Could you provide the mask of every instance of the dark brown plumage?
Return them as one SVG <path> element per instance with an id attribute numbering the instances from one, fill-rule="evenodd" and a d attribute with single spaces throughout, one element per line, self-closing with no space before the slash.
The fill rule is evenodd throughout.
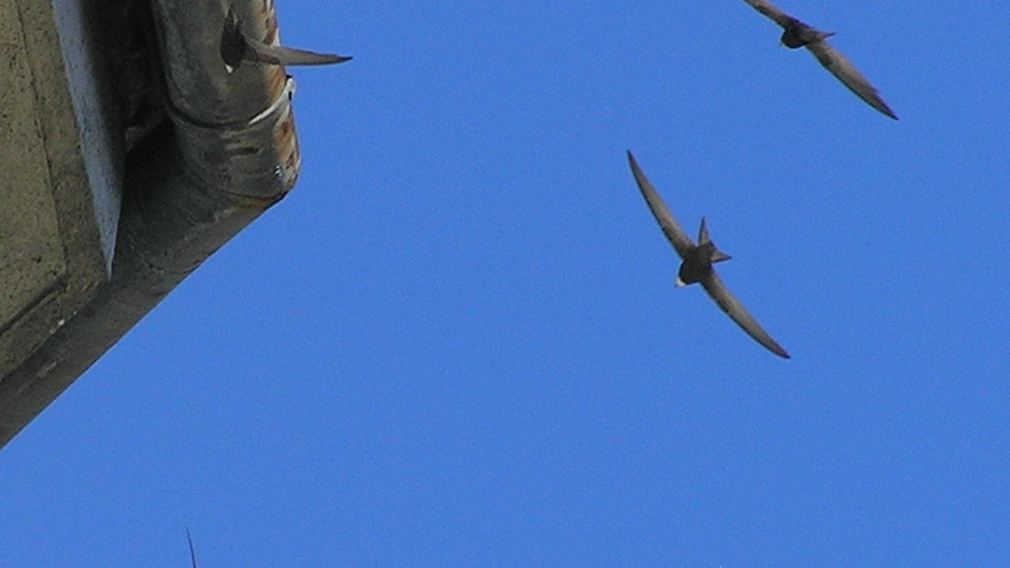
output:
<path id="1" fill-rule="evenodd" d="M 854 93 L 871 106 L 888 117 L 897 120 L 898 118 L 882 98 L 875 87 L 860 73 L 852 63 L 826 41 L 826 38 L 833 36 L 835 32 L 823 32 L 785 13 L 766 0 L 744 0 L 759 12 L 774 21 L 784 29 L 781 40 L 785 46 L 794 49 L 805 47 L 812 53 L 822 65 Z"/>
<path id="2" fill-rule="evenodd" d="M 698 245 L 691 240 L 676 221 L 655 189 L 640 168 L 632 153 L 628 151 L 628 159 L 633 175 L 640 190 L 661 229 L 683 261 L 678 272 L 678 285 L 701 284 L 708 294 L 724 312 L 730 316 L 744 331 L 770 351 L 784 358 L 791 357 L 757 322 L 728 290 L 714 269 L 712 264 L 730 259 L 730 257 L 718 249 L 709 237 L 704 217 L 701 222 Z"/>
<path id="3" fill-rule="evenodd" d="M 235 13 L 234 6 L 230 6 L 223 25 L 220 49 L 221 56 L 229 71 L 239 67 L 244 60 L 270 64 L 290 66 L 299 65 L 317 65 L 338 64 L 351 60 L 351 57 L 332 54 L 324 54 L 276 45 L 270 45 L 246 35 L 241 28 L 241 22 Z"/>

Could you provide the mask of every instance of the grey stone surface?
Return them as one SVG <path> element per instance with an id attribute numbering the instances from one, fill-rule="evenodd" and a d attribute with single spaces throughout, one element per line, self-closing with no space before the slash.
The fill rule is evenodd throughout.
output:
<path id="1" fill-rule="evenodd" d="M 0 87 L 0 200 L 0 378 L 8 374 L 92 298 L 97 287 L 108 279 L 113 249 L 109 242 L 118 219 L 120 186 L 112 175 L 100 181 L 109 185 L 98 187 L 90 183 L 82 142 L 50 3 L 25 0 L 0 0 Z M 115 160 L 114 152 L 96 150 L 92 162 Z M 98 221 L 104 217 L 105 228 Z"/>
<path id="2" fill-rule="evenodd" d="M 79 139 L 79 148 L 85 167 L 101 248 L 105 258 L 107 272 L 111 274 L 123 188 L 124 153 L 123 126 L 118 119 L 108 68 L 104 59 L 98 36 L 101 32 L 96 24 L 97 14 L 87 12 L 87 8 L 100 9 L 94 2 L 83 2 L 79 0 L 52 0 L 53 15 L 57 28 Z"/>

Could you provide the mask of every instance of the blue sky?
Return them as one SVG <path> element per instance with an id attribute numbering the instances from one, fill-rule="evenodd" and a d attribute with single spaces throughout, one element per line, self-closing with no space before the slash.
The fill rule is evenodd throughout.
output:
<path id="1" fill-rule="evenodd" d="M 779 28 L 742 2 L 447 3 L 285 1 L 277 7 L 286 44 L 355 55 L 340 68 L 294 69 L 303 172 L 296 190 L 208 261 L 0 453 L 0 566 L 188 566 L 185 527 L 192 529 L 201 567 L 380 565 L 1001 565 L 1009 562 L 1010 276 L 1006 262 L 1010 228 L 1007 4 L 994 2 L 965 5 L 782 0 L 779 7 L 837 35 L 833 42 L 874 82 L 901 120 L 889 121 L 856 99 L 806 53 L 778 47 Z M 749 339 L 697 287 L 673 287 L 678 262 L 634 185 L 623 153 L 630 148 L 680 221 L 693 234 L 705 214 L 714 240 L 734 259 L 718 267 L 725 283 L 794 358 L 779 360 Z"/>

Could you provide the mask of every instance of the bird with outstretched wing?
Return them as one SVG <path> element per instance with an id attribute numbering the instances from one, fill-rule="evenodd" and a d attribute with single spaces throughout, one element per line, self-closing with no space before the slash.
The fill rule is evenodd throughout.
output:
<path id="1" fill-rule="evenodd" d="M 836 34 L 832 32 L 823 32 L 787 14 L 766 0 L 744 0 L 752 7 L 781 26 L 784 30 L 781 40 L 784 45 L 792 49 L 806 47 L 817 59 L 821 64 L 849 89 L 872 107 L 890 118 L 899 119 L 882 98 L 877 90 L 843 54 L 829 44 L 826 39 Z"/>
<path id="2" fill-rule="evenodd" d="M 696 245 L 680 226 L 641 169 L 632 153 L 628 150 L 628 160 L 635 180 L 648 206 L 663 232 L 683 261 L 679 270 L 678 285 L 686 285 L 698 282 L 721 309 L 748 334 L 768 350 L 783 358 L 790 358 L 789 354 L 766 332 L 727 288 L 717 274 L 712 265 L 717 262 L 728 260 L 729 256 L 719 250 L 710 239 L 703 217 L 699 234 L 699 241 Z"/>

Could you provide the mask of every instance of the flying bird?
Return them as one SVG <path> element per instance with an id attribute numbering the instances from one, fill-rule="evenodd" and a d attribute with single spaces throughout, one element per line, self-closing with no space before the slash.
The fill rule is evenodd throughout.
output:
<path id="1" fill-rule="evenodd" d="M 243 60 L 286 66 L 301 65 L 321 65 L 342 63 L 351 60 L 353 57 L 330 54 L 324 54 L 276 45 L 269 45 L 242 32 L 241 22 L 231 4 L 224 21 L 220 47 L 221 56 L 229 73 L 238 68 Z"/>
<path id="2" fill-rule="evenodd" d="M 704 216 L 701 221 L 698 244 L 695 244 L 679 225 L 639 166 L 632 153 L 628 150 L 628 160 L 637 184 L 650 209 L 662 230 L 682 260 L 678 273 L 677 286 L 684 286 L 695 283 L 700 283 L 707 293 L 723 311 L 727 314 L 747 333 L 767 349 L 783 358 L 790 358 L 789 354 L 764 330 L 725 286 L 713 268 L 713 264 L 731 259 L 731 257 L 718 249 L 709 237 Z"/>
<path id="3" fill-rule="evenodd" d="M 880 96 L 876 88 L 863 76 L 849 60 L 827 42 L 827 38 L 832 36 L 836 33 L 821 31 L 785 13 L 766 0 L 744 0 L 759 12 L 774 21 L 784 29 L 781 39 L 782 44 L 791 49 L 806 47 L 822 65 L 854 93 L 871 106 L 883 114 L 895 120 L 899 119 Z"/>

